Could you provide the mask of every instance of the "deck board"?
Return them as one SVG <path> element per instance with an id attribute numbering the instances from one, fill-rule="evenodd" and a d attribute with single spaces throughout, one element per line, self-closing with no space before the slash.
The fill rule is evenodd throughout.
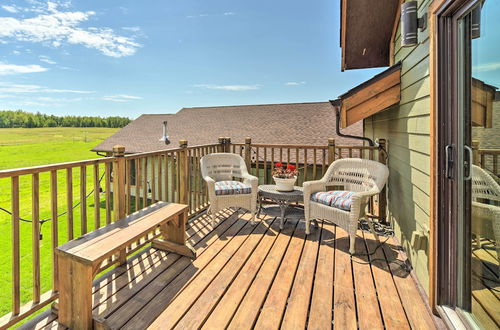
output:
<path id="1" fill-rule="evenodd" d="M 180 329 L 195 329 L 201 327 L 205 321 L 229 287 L 236 289 L 244 289 L 245 283 L 249 282 L 249 277 L 254 276 L 259 266 L 264 259 L 279 233 L 279 222 L 274 219 L 270 219 L 270 226 L 262 238 L 259 244 L 251 250 L 247 247 L 243 246 L 240 250 L 245 254 L 239 258 L 233 257 L 226 267 L 221 271 L 210 285 L 205 290 L 176 325 L 175 328 Z M 225 295 L 237 300 L 242 298 L 242 294 L 238 294 L 235 292 L 231 292 Z M 215 322 L 214 327 L 219 326 L 222 320 L 214 319 Z M 268 223 L 262 222 L 268 227 Z M 224 313 L 228 313 L 227 308 Z M 155 323 L 159 320 L 158 318 Z"/>
<path id="2" fill-rule="evenodd" d="M 362 233 L 359 233 L 356 239 L 356 256 L 352 256 L 352 263 L 354 278 L 357 314 L 358 316 L 358 325 L 360 329 L 383 329 L 383 323 L 377 296 L 375 284 L 373 280 L 371 267 L 368 261 L 367 251 Z"/>
<path id="3" fill-rule="evenodd" d="M 328 223 L 324 223 L 322 228 L 320 244 L 313 289 L 308 322 L 308 329 L 313 330 L 318 329 L 328 329 L 332 327 L 333 303 L 334 266 L 334 242 L 336 226 Z"/>
<path id="4" fill-rule="evenodd" d="M 247 213 L 227 210 L 213 228 L 207 215 L 191 220 L 187 232 L 189 243 L 197 250 L 197 258 L 193 260 L 170 253 L 148 248 L 129 259 L 127 263 L 109 272 L 94 282 L 94 316 L 98 326 L 116 329 L 173 329 L 248 329 L 255 328 L 278 329 L 356 329 L 406 328 L 425 329 L 434 328 L 433 318 L 412 277 L 398 271 L 397 263 L 407 259 L 392 240 L 372 256 L 360 255 L 351 257 L 348 251 L 349 241 L 346 231 L 332 224 L 322 222 L 306 236 L 304 222 L 293 217 L 286 220 L 284 230 L 279 230 L 279 220 L 265 215 L 256 226 L 251 224 Z M 56 315 L 46 312 L 22 328 L 64 329 L 57 323 Z M 356 253 L 363 254 L 373 251 L 378 243 L 371 234 L 358 231 Z M 481 302 L 474 299 L 474 304 L 481 307 L 482 315 L 486 320 L 493 311 L 482 308 Z M 370 264 L 365 263 L 370 259 L 381 259 Z M 490 294 L 489 299 L 498 297 Z"/>
<path id="5" fill-rule="evenodd" d="M 410 329 L 410 325 L 407 318 L 403 307 L 386 258 L 383 249 L 379 248 L 377 249 L 378 242 L 375 236 L 370 233 L 365 233 L 364 237 L 367 244 L 369 254 L 375 252 L 370 258 L 372 262 L 372 271 L 376 286 L 380 305 L 384 322 L 386 328 L 393 329 Z"/>

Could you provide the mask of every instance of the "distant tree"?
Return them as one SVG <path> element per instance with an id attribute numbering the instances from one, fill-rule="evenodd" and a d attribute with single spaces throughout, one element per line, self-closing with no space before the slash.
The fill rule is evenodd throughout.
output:
<path id="1" fill-rule="evenodd" d="M 39 112 L 35 113 L 31 113 L 20 110 L 7 110 L 3 111 L 0 111 L 0 128 L 22 128 L 49 127 L 103 127 L 120 128 L 126 126 L 131 120 L 125 117 L 107 117 L 87 116 L 59 116 L 42 114 Z"/>

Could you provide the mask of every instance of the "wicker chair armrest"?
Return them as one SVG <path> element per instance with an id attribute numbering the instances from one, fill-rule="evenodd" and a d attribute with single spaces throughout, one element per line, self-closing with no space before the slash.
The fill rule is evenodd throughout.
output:
<path id="1" fill-rule="evenodd" d="M 255 176 L 251 175 L 247 172 L 242 174 L 243 182 L 244 183 L 251 186 L 252 187 L 252 191 L 257 191 L 258 187 L 258 178 Z"/>
<path id="2" fill-rule="evenodd" d="M 500 219 L 500 206 L 476 202 L 473 201 L 472 204 L 473 208 L 479 210 L 484 213 L 486 212 L 491 216 L 496 219 Z"/>
<path id="3" fill-rule="evenodd" d="M 314 181 L 308 181 L 303 183 L 303 188 L 304 202 L 309 201 L 310 197 L 311 194 L 317 192 L 326 190 L 326 182 L 322 180 L 318 180 Z"/>
<path id="4" fill-rule="evenodd" d="M 215 180 L 209 176 L 204 176 L 203 178 L 205 181 L 207 185 L 207 187 L 209 191 L 211 190 L 215 190 Z"/>
<path id="5" fill-rule="evenodd" d="M 362 192 L 354 192 L 351 198 L 353 199 L 353 201 L 366 199 L 368 198 L 376 195 L 379 194 L 379 191 L 375 189 L 373 189 L 368 191 Z"/>

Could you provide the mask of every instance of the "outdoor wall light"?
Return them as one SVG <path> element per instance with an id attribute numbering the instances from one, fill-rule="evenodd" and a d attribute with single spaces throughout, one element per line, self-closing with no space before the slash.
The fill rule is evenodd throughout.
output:
<path id="1" fill-rule="evenodd" d="M 417 17 L 418 11 L 418 1 L 410 1 L 402 4 L 401 7 L 401 47 L 409 47 L 414 46 L 418 44 L 418 33 L 417 29 L 420 29 L 422 31 L 426 29 L 427 25 L 427 12 L 420 18 Z"/>
<path id="2" fill-rule="evenodd" d="M 481 5 L 477 5 L 472 11 L 471 16 L 471 39 L 475 39 L 480 37 L 480 32 L 481 12 Z"/>
<path id="3" fill-rule="evenodd" d="M 163 124 L 163 135 L 161 139 L 158 141 L 162 141 L 165 142 L 166 145 L 169 145 L 171 143 L 169 139 L 169 137 L 167 133 L 167 121 L 164 121 Z"/>

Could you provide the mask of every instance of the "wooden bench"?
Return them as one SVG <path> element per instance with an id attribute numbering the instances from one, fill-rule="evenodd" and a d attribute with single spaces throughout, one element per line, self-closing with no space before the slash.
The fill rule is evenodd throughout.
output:
<path id="1" fill-rule="evenodd" d="M 100 272 L 102 263 L 114 255 L 118 256 L 118 263 L 125 263 L 127 254 L 126 248 L 148 234 L 158 229 L 163 237 L 152 240 L 152 247 L 173 252 L 192 258 L 196 257 L 195 253 L 186 243 L 186 234 L 185 230 L 188 206 L 180 204 L 159 202 L 111 224 L 87 234 L 58 247 L 56 251 L 58 257 L 59 291 L 58 317 L 60 323 L 72 329 L 89 329 L 93 328 L 92 307 L 92 285 L 94 277 Z"/>

